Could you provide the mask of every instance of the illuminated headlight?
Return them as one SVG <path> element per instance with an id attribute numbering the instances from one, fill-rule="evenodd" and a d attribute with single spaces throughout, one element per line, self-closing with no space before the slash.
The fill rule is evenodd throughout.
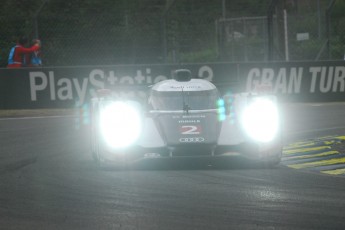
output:
<path id="1" fill-rule="evenodd" d="M 278 109 L 276 103 L 269 98 L 254 98 L 248 105 L 244 110 L 242 116 L 242 124 L 248 136 L 255 140 L 261 142 L 268 142 L 273 140 L 276 136 L 278 132 L 279 128 L 279 114 Z"/>
<path id="2" fill-rule="evenodd" d="M 116 148 L 122 148 L 127 147 L 134 143 L 139 137 L 141 133 L 142 126 L 142 122 L 139 109 L 135 104 L 131 103 L 127 103 L 118 101 L 113 103 L 106 106 L 101 110 L 100 117 L 100 127 L 102 136 L 109 147 Z"/>

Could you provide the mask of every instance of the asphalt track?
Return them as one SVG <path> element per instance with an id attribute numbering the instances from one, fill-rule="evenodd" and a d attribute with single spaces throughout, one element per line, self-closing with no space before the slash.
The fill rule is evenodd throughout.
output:
<path id="1" fill-rule="evenodd" d="M 326 175 L 312 171 L 294 170 L 282 164 L 272 169 L 249 166 L 236 158 L 224 163 L 229 167 L 211 167 L 208 163 L 180 162 L 165 164 L 160 162 L 150 163 L 132 170 L 114 171 L 102 171 L 95 168 L 91 161 L 89 148 L 90 144 L 86 129 L 76 129 L 74 118 L 70 117 L 44 118 L 0 119 L 0 229 L 345 229 L 345 177 Z M 345 104 L 314 105 L 284 105 L 284 141 L 287 145 L 299 140 L 328 135 L 345 135 Z"/>

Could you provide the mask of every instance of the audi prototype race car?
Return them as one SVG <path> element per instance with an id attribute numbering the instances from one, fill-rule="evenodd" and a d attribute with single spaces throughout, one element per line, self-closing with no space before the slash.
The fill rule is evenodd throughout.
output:
<path id="1" fill-rule="evenodd" d="M 239 155 L 247 158 L 265 162 L 271 165 L 278 164 L 281 158 L 281 136 L 280 117 L 277 100 L 274 95 L 248 92 L 232 94 L 225 94 L 222 98 L 216 86 L 207 80 L 192 78 L 189 70 L 182 69 L 174 71 L 172 79 L 162 81 L 155 84 L 149 88 L 148 101 L 144 103 L 115 96 L 111 90 L 99 90 L 97 97 L 91 98 L 91 126 L 92 152 L 94 160 L 99 164 L 122 164 L 152 158 L 210 157 L 214 159 L 220 157 Z"/>

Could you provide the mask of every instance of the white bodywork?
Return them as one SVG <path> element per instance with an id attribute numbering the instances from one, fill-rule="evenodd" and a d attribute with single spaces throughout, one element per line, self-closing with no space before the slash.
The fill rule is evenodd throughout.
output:
<path id="1" fill-rule="evenodd" d="M 92 150 L 96 159 L 117 160 L 125 155 L 126 159 L 130 158 L 131 150 L 134 146 L 140 150 L 134 154 L 136 158 L 145 157 L 147 153 L 157 152 L 156 157 L 174 157 L 175 153 L 179 152 L 179 156 L 184 156 L 180 152 L 187 151 L 195 152 L 193 156 L 198 157 L 202 151 L 209 151 L 209 156 L 213 157 L 218 156 L 223 156 L 230 152 L 235 152 L 246 157 L 254 159 L 270 161 L 277 164 L 280 160 L 281 154 L 281 142 L 279 133 L 271 140 L 263 142 L 257 141 L 252 139 L 245 130 L 242 122 L 241 117 L 245 110 L 252 102 L 253 95 L 248 93 L 243 93 L 231 95 L 231 103 L 228 105 L 226 101 L 224 108 L 213 105 L 219 97 L 217 89 L 213 84 L 205 80 L 199 79 L 192 79 L 188 81 L 179 81 L 173 79 L 160 82 L 151 87 L 147 108 L 141 111 L 142 121 L 142 128 L 140 137 L 129 148 L 114 149 L 110 148 L 103 143 L 100 137 L 99 120 L 102 107 L 117 100 L 109 95 L 97 97 L 92 99 Z M 269 96 L 269 100 L 276 103 L 275 96 Z M 223 111 L 225 113 L 221 117 L 219 111 Z M 173 104 L 174 100 L 178 101 L 177 105 Z M 167 107 L 170 102 L 172 107 Z M 232 108 L 227 110 L 227 106 Z M 258 94 L 254 97 L 259 98 Z M 277 131 L 280 132 L 279 126 Z M 228 97 L 224 97 L 224 101 Z M 200 99 L 198 96 L 200 92 Z"/>

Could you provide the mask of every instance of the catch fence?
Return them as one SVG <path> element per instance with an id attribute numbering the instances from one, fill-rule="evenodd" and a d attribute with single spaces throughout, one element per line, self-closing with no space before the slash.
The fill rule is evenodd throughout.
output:
<path id="1" fill-rule="evenodd" d="M 188 63 L 221 61 L 230 62 L 324 60 L 339 60 L 344 58 L 345 30 L 345 2 L 338 0 L 263 0 L 259 1 L 243 0 L 217 0 L 213 1 L 203 0 L 120 0 L 116 1 L 108 0 L 100 1 L 92 0 L 84 1 L 78 0 L 68 1 L 52 0 L 14 1 L 6 0 L 0 11 L 0 67 L 6 66 L 8 53 L 15 41 L 18 34 L 24 34 L 31 38 L 38 38 L 42 40 L 42 48 L 43 62 L 45 66 L 105 65 L 123 64 Z"/>

